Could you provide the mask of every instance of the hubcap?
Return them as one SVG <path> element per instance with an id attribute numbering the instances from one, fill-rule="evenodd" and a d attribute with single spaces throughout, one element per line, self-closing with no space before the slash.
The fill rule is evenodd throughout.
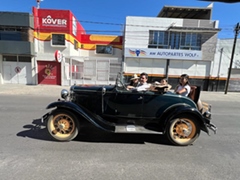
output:
<path id="1" fill-rule="evenodd" d="M 52 134 L 54 134 L 54 135 L 58 133 L 62 134 L 63 135 L 71 134 L 74 130 L 75 126 L 75 124 L 72 118 L 67 115 L 63 114 L 61 114 L 56 116 L 55 116 L 52 122 L 53 122 Z"/>
<path id="2" fill-rule="evenodd" d="M 172 129 L 173 137 L 176 139 L 187 139 L 191 138 L 190 139 L 194 136 L 196 132 L 196 128 L 194 123 L 190 120 L 184 119 L 178 119 L 174 124 Z"/>

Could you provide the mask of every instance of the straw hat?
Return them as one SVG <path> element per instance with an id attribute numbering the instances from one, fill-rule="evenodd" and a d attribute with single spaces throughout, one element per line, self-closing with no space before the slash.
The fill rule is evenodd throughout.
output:
<path id="1" fill-rule="evenodd" d="M 134 74 L 130 80 L 133 80 L 138 79 L 140 78 L 136 75 L 138 74 Z"/>

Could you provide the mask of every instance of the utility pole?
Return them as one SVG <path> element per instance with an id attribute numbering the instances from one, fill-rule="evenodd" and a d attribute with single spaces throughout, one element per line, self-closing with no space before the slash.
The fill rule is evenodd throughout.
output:
<path id="1" fill-rule="evenodd" d="M 218 79 L 216 88 L 216 92 L 218 89 L 219 82 L 220 76 L 220 71 L 222 58 L 223 50 L 223 48 L 221 48 L 220 51 L 220 56 L 218 70 Z"/>
<path id="2" fill-rule="evenodd" d="M 235 32 L 235 36 L 233 46 L 231 58 L 230 63 L 228 74 L 227 81 L 226 83 L 225 94 L 227 94 L 228 90 L 229 81 L 231 73 L 233 60 L 234 56 L 236 43 L 238 34 L 240 29 L 239 23 L 238 22 L 234 30 Z"/>

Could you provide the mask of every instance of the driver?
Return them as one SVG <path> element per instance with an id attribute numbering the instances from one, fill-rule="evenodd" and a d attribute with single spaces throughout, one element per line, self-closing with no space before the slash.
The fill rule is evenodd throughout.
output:
<path id="1" fill-rule="evenodd" d="M 131 89 L 132 90 L 141 91 L 145 91 L 149 89 L 150 88 L 150 84 L 147 83 L 148 78 L 148 74 L 144 72 L 140 74 L 140 82 L 136 87 Z"/>

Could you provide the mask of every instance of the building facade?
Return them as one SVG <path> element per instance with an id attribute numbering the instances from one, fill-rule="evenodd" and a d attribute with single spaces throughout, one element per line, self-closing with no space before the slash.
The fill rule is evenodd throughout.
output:
<path id="1" fill-rule="evenodd" d="M 35 79 L 36 70 L 34 62 L 35 53 L 34 48 L 34 20 L 33 16 L 28 13 L 6 12 L 0 12 L 0 84 L 8 83 L 29 84 L 36 84 L 36 77 Z"/>
<path id="2" fill-rule="evenodd" d="M 38 69 L 37 79 L 38 84 L 72 85 L 73 84 L 109 84 L 115 82 L 116 71 L 121 71 L 122 63 L 122 36 L 99 35 L 87 34 L 81 24 L 69 10 L 61 10 L 41 9 L 33 8 L 34 20 L 34 25 L 35 29 L 34 34 L 36 58 L 37 69 Z M 61 61 L 56 61 L 55 53 L 60 51 Z"/>
<path id="3" fill-rule="evenodd" d="M 115 82 L 117 72 L 122 71 L 122 36 L 102 35 L 87 34 L 81 24 L 69 10 L 39 9 L 33 7 L 33 15 L 26 13 L 4 12 L 0 12 L 0 84 L 8 83 L 25 84 L 39 84 L 62 85 L 72 85 L 73 83 L 88 84 L 110 84 Z M 56 55 L 61 56 L 59 59 Z"/>
<path id="4" fill-rule="evenodd" d="M 226 81 L 228 75 L 230 64 L 233 48 L 234 39 L 218 39 L 217 45 L 216 48 L 215 56 L 211 71 L 212 79 L 210 86 L 213 91 L 225 91 Z M 240 91 L 240 39 L 237 39 L 235 47 L 235 51 L 234 53 L 232 66 L 230 78 L 229 83 L 228 91 Z"/>
<path id="5" fill-rule="evenodd" d="M 182 74 L 189 74 L 192 84 L 201 85 L 203 90 L 208 90 L 209 82 L 211 78 L 211 68 L 214 60 L 217 41 L 217 34 L 220 30 L 218 27 L 218 21 L 211 21 L 212 7 L 201 8 L 183 7 L 164 6 L 157 17 L 126 17 L 125 33 L 124 37 L 125 42 L 124 47 L 124 71 L 127 76 L 137 73 L 146 72 L 150 76 L 149 80 L 151 83 L 164 77 L 168 78 L 170 84 L 174 86 L 178 84 L 178 77 Z"/>

